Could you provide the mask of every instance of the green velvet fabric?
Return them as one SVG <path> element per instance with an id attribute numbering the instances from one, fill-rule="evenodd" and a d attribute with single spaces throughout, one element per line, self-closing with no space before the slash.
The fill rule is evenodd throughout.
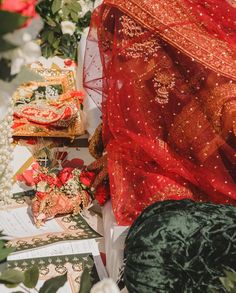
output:
<path id="1" fill-rule="evenodd" d="M 219 280 L 219 276 L 224 276 L 224 268 L 230 268 L 236 270 L 236 208 L 228 205 L 216 205 L 209 203 L 198 203 L 187 200 L 180 201 L 170 201 L 158 202 L 149 207 L 140 215 L 131 228 L 126 239 L 125 248 L 125 259 L 124 278 L 125 284 L 129 292 L 146 293 L 167 293 L 171 292 L 180 293 L 186 293 L 199 292 L 204 293 L 209 292 L 209 287 L 217 289 L 221 292 L 225 292 Z"/>

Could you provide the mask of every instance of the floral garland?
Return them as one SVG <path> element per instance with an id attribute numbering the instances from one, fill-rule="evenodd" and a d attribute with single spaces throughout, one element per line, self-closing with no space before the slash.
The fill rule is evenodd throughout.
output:
<path id="1" fill-rule="evenodd" d="M 37 7 L 37 11 L 44 20 L 45 22 L 44 27 L 40 34 L 41 44 L 42 53 L 46 58 L 54 56 L 58 56 L 64 58 L 68 58 L 77 61 L 77 57 L 78 43 L 81 37 L 83 30 L 90 25 L 91 11 L 93 10 L 94 0 L 42 0 Z"/>
<path id="2" fill-rule="evenodd" d="M 41 27 L 42 24 L 40 18 L 36 15 L 35 8 L 36 0 L 28 0 L 24 1 L 16 0 L 2 0 L 0 3 L 0 65 L 0 130 L 1 134 L 0 141 L 0 202 L 7 202 L 12 195 L 12 183 L 11 179 L 13 174 L 13 169 L 11 165 L 13 146 L 12 131 L 11 129 L 13 121 L 13 103 L 11 98 L 13 93 L 19 84 L 28 80 L 29 72 L 26 70 L 21 71 L 23 65 L 35 61 L 41 54 L 40 47 L 33 41 Z"/>

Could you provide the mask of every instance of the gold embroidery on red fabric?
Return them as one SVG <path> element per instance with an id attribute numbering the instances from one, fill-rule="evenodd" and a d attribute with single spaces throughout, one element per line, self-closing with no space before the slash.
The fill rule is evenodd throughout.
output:
<path id="1" fill-rule="evenodd" d="M 153 79 L 153 84 L 157 95 L 155 99 L 158 103 L 163 104 L 164 104 L 168 103 L 169 99 L 169 91 L 173 89 L 175 85 L 175 76 L 174 74 L 167 71 L 161 71 L 157 70 Z"/>
<path id="2" fill-rule="evenodd" d="M 173 196 L 176 197 L 192 197 L 192 195 L 193 195 L 191 191 L 185 187 L 183 187 L 173 184 L 168 184 L 163 190 L 156 193 L 153 197 L 156 200 L 165 200 Z"/>
<path id="3" fill-rule="evenodd" d="M 148 30 L 143 29 L 140 25 L 129 17 L 125 15 L 120 17 L 121 28 L 118 33 L 122 33 L 121 44 L 124 51 L 124 56 L 132 58 L 144 58 L 144 61 L 148 61 L 149 56 L 153 57 L 157 56 L 156 51 L 161 48 L 155 35 L 146 36 L 142 38 L 147 31 Z"/>
<path id="4" fill-rule="evenodd" d="M 144 29 L 137 23 L 129 17 L 125 15 L 124 15 L 120 17 L 120 21 L 122 26 L 122 29 L 119 31 L 123 32 L 124 35 L 129 37 L 130 38 L 137 37 L 143 34 L 144 33 Z"/>
<path id="5" fill-rule="evenodd" d="M 232 79 L 236 80 L 236 61 L 234 55 L 224 42 L 215 38 L 211 35 L 192 18 L 186 13 L 187 8 L 182 1 L 176 0 L 160 0 L 156 1 L 138 0 L 104 0 L 104 4 L 109 4 L 120 9 L 122 11 L 126 13 L 139 23 L 151 31 L 154 31 L 166 41 L 187 55 L 206 66 L 214 71 Z"/>

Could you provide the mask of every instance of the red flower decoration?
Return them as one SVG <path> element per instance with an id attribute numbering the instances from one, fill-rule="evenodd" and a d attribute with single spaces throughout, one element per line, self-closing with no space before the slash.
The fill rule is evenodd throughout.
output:
<path id="1" fill-rule="evenodd" d="M 34 175 L 40 168 L 39 164 L 37 163 L 36 163 L 31 166 L 31 169 L 25 171 L 21 174 L 17 175 L 16 179 L 20 182 L 24 182 L 26 185 L 30 186 L 34 186 L 35 184 L 35 180 Z"/>
<path id="2" fill-rule="evenodd" d="M 58 184 L 58 178 L 55 176 L 47 175 L 46 177 L 46 181 L 49 185 L 51 187 L 59 185 Z"/>
<path id="3" fill-rule="evenodd" d="M 46 177 L 47 175 L 43 173 L 39 172 L 34 178 L 34 183 L 37 184 L 42 181 L 46 181 Z"/>
<path id="4" fill-rule="evenodd" d="M 94 180 L 96 175 L 94 172 L 84 171 L 83 173 L 82 171 L 79 178 L 81 183 L 86 186 L 89 187 L 90 187 Z"/>
<path id="5" fill-rule="evenodd" d="M 47 183 L 51 189 L 52 188 L 55 186 L 56 186 L 60 188 L 62 185 L 61 181 L 58 178 L 58 177 L 53 174 L 48 174 L 40 173 L 34 178 L 34 182 L 37 186 L 37 184 L 43 181 Z"/>
<path id="6" fill-rule="evenodd" d="M 68 167 L 73 168 L 82 169 L 84 166 L 84 161 L 80 159 L 76 158 L 71 160 L 66 160 L 62 162 L 62 167 L 64 168 Z"/>
<path id="7" fill-rule="evenodd" d="M 100 206 L 103 206 L 107 201 L 110 197 L 110 191 L 108 186 L 103 184 L 100 184 L 97 188 L 94 195 L 96 200 L 97 200 Z"/>
<path id="8" fill-rule="evenodd" d="M 73 172 L 74 168 L 67 167 L 67 168 L 62 169 L 57 176 L 60 181 L 62 184 L 62 185 L 66 184 L 67 181 L 73 177 L 72 170 Z"/>
<path id="9" fill-rule="evenodd" d="M 68 59 L 64 61 L 65 66 L 69 66 L 68 67 L 72 65 L 73 63 L 74 62 L 70 59 Z"/>
<path id="10" fill-rule="evenodd" d="M 37 14 L 35 10 L 35 7 L 37 3 L 37 0 L 3 0 L 2 3 L 1 5 L 0 3 L 0 8 L 1 10 L 5 10 L 7 11 L 21 14 L 21 15 L 29 17 L 30 19 L 35 17 Z"/>

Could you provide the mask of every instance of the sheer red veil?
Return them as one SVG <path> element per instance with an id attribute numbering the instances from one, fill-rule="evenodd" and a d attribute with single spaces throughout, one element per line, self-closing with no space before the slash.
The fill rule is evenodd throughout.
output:
<path id="1" fill-rule="evenodd" d="M 158 200 L 189 198 L 195 200 L 203 200 L 221 203 L 236 203 L 236 177 L 235 137 L 232 132 L 231 110 L 235 109 L 236 85 L 236 35 L 235 24 L 236 18 L 235 9 L 227 1 L 219 0 L 151 0 L 105 0 L 103 4 L 94 12 L 86 48 L 84 74 L 84 86 L 101 109 L 103 118 L 103 136 L 108 156 L 108 165 L 113 211 L 119 224 L 130 225 L 145 207 Z"/>

